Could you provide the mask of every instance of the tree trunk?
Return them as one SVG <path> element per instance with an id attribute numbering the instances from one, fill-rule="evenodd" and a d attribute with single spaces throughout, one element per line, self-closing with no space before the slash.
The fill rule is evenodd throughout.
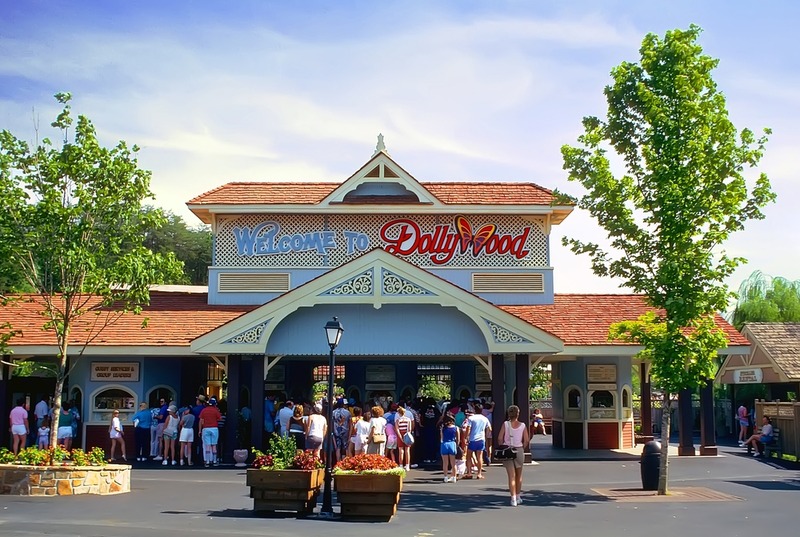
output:
<path id="1" fill-rule="evenodd" d="M 671 415 L 670 400 L 670 394 L 665 392 L 663 396 L 662 411 L 661 436 L 661 448 L 659 476 L 658 495 L 668 495 L 668 459 Z"/>
<path id="2" fill-rule="evenodd" d="M 59 361 L 56 376 L 56 380 L 53 398 L 52 418 L 50 436 L 50 446 L 54 446 L 58 445 L 57 434 L 59 425 L 62 400 L 62 396 L 63 388 L 66 377 L 67 355 L 68 346 L 66 334 L 63 341 L 59 343 Z"/>

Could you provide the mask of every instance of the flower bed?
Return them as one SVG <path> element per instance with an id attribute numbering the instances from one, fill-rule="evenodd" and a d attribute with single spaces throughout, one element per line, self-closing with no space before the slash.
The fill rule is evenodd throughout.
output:
<path id="1" fill-rule="evenodd" d="M 68 452 L 60 447 L 45 449 L 30 447 L 23 450 L 16 456 L 5 448 L 0 449 L 0 494 L 43 496 L 57 496 L 81 494 L 116 494 L 130 491 L 130 465 L 107 465 L 104 459 L 105 455 L 102 449 L 94 448 L 89 454 L 78 448 Z"/>

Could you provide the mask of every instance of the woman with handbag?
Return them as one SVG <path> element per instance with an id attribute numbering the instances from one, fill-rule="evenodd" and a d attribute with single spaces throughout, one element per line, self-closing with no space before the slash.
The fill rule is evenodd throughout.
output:
<path id="1" fill-rule="evenodd" d="M 507 408 L 508 419 L 500 429 L 493 458 L 497 460 L 501 460 L 507 472 L 511 506 L 516 506 L 522 503 L 521 493 L 523 468 L 525 452 L 525 447 L 531 442 L 527 426 L 518 420 L 520 411 L 519 407 L 513 404 Z M 517 452 L 512 455 L 513 451 Z"/>
<path id="2" fill-rule="evenodd" d="M 372 407 L 370 423 L 370 432 L 368 442 L 367 453 L 384 455 L 386 442 L 386 420 L 383 416 L 384 412 L 381 406 L 377 405 Z"/>

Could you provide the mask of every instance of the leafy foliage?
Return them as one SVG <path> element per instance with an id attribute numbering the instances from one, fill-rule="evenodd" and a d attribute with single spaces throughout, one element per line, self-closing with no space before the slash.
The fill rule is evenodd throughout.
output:
<path id="1" fill-rule="evenodd" d="M 188 283 L 196 285 L 208 285 L 208 268 L 211 264 L 212 248 L 212 235 L 210 229 L 206 226 L 189 227 L 182 217 L 168 211 L 163 214 L 163 224 L 146 229 L 144 238 L 143 245 L 157 254 L 168 255 L 173 252 L 178 260 L 183 262 L 183 276 L 174 280 L 164 282 L 176 284 Z M 143 212 L 160 214 L 161 210 L 151 207 L 146 207 Z"/>
<path id="2" fill-rule="evenodd" d="M 152 197 L 149 187 L 150 173 L 138 167 L 136 146 L 129 147 L 123 140 L 111 149 L 100 146 L 93 123 L 84 116 L 79 116 L 73 128 L 69 93 L 58 93 L 55 99 L 64 106 L 52 126 L 60 131 L 63 140 L 58 147 L 48 138 L 42 138 L 33 148 L 7 131 L 0 132 L 0 250 L 0 257 L 17 267 L 41 303 L 44 318 L 42 328 L 53 333 L 59 349 L 51 443 L 55 444 L 63 384 L 67 374 L 67 357 L 71 336 L 82 339 L 84 346 L 126 312 L 138 313 L 149 300 L 149 285 L 180 277 L 182 267 L 173 254 L 156 254 L 142 245 L 145 230 L 159 227 L 165 220 L 159 211 L 142 211 L 142 201 Z M 86 315 L 94 315 L 93 328 L 80 335 L 72 331 L 76 319 Z"/>
<path id="3" fill-rule="evenodd" d="M 716 351 L 727 343 L 713 322 L 715 312 L 724 310 L 731 294 L 723 282 L 744 259 L 729 257 L 721 247 L 731 234 L 742 229 L 746 220 L 763 218 L 762 208 L 776 198 L 764 173 L 749 184 L 745 171 L 756 168 L 763 155 L 769 129 L 758 139 L 748 128 L 738 132 L 728 118 L 724 96 L 718 92 L 711 73 L 719 61 L 703 54 L 697 42 L 701 29 L 693 25 L 687 30 L 668 31 L 664 39 L 649 33 L 642 42 L 639 63 L 624 62 L 610 72 L 614 82 L 604 90 L 608 106 L 607 118 L 584 117 L 584 134 L 579 137 L 580 147 L 563 146 L 562 155 L 569 179 L 582 185 L 587 193 L 572 200 L 578 208 L 588 211 L 606 232 L 612 249 L 568 237 L 563 243 L 576 253 L 589 255 L 595 274 L 622 278 L 624 286 L 644 295 L 655 311 L 635 321 L 627 321 L 611 327 L 609 336 L 644 345 L 641 357 L 652 361 L 652 376 L 668 400 L 669 393 L 692 387 L 712 377 Z M 662 467 L 658 493 L 666 494 L 667 455 L 669 423 L 662 424 Z M 616 176 L 606 153 L 611 150 L 617 153 L 626 172 Z"/>
<path id="4" fill-rule="evenodd" d="M 38 466 L 64 465 L 66 460 L 70 460 L 74 465 L 83 466 L 90 465 L 101 466 L 106 464 L 105 458 L 105 454 L 102 448 L 94 447 L 90 453 L 86 454 L 82 449 L 78 448 L 68 451 L 59 445 L 53 447 L 41 449 L 35 446 L 28 447 L 20 451 L 16 456 L 6 448 L 0 448 L 0 464 L 16 463 L 25 465 Z"/>
<path id="5" fill-rule="evenodd" d="M 446 384 L 437 380 L 433 377 L 423 377 L 418 389 L 418 397 L 423 398 L 432 398 L 437 401 L 450 400 L 450 387 Z"/>
<path id="6" fill-rule="evenodd" d="M 547 366 L 539 365 L 532 370 L 529 381 L 529 394 L 530 400 L 543 400 L 551 398 L 551 372 Z"/>
<path id="7" fill-rule="evenodd" d="M 285 437 L 278 434 L 273 434 L 266 454 L 252 447 L 252 452 L 255 458 L 252 467 L 257 469 L 272 470 L 294 469 L 303 470 L 310 470 L 324 467 L 322 461 L 313 451 L 309 450 L 304 451 L 296 449 L 296 442 L 294 438 L 290 436 Z"/>
<path id="8" fill-rule="evenodd" d="M 739 288 L 737 304 L 732 314 L 732 323 L 739 331 L 746 322 L 800 322 L 800 280 L 794 282 L 782 277 L 771 277 L 759 271 L 755 271 Z"/>

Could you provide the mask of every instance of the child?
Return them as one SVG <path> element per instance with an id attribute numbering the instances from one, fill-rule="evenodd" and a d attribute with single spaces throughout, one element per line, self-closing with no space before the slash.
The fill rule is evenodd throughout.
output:
<path id="1" fill-rule="evenodd" d="M 45 449 L 49 448 L 50 422 L 50 416 L 45 416 L 42 421 L 42 425 L 38 430 L 38 449 Z"/>

